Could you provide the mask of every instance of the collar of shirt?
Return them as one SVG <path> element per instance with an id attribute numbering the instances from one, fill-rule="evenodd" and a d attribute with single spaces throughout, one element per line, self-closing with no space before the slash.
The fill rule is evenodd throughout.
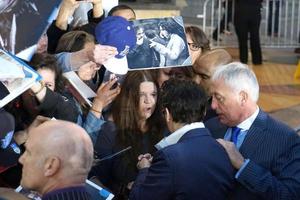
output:
<path id="1" fill-rule="evenodd" d="M 193 129 L 200 128 L 205 128 L 204 124 L 201 122 L 197 122 L 189 124 L 188 124 L 184 126 L 177 130 L 167 137 L 164 138 L 154 146 L 159 150 L 166 147 L 177 143 L 182 136 L 187 132 Z"/>
<path id="2" fill-rule="evenodd" d="M 248 130 L 249 130 L 257 116 L 259 112 L 259 107 L 257 107 L 256 111 L 249 117 L 245 120 L 236 126 L 241 129 L 241 131 L 239 135 L 238 135 L 236 147 L 239 149 L 243 142 L 246 136 Z M 224 137 L 225 140 L 230 141 L 231 137 L 232 129 L 230 128 L 228 128 Z"/>
<path id="3" fill-rule="evenodd" d="M 259 112 L 259 107 L 257 107 L 256 111 L 249 117 L 245 120 L 236 126 L 239 128 L 241 128 L 242 131 L 248 131 L 255 120 Z"/>

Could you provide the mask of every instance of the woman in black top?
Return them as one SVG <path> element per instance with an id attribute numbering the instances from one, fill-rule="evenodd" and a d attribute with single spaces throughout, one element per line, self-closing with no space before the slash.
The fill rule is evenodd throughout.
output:
<path id="1" fill-rule="evenodd" d="M 117 195 L 116 199 L 128 199 L 128 192 L 137 174 L 136 164 L 138 155 L 145 153 L 155 153 L 154 145 L 163 137 L 162 133 L 164 126 L 159 107 L 157 104 L 158 91 L 158 87 L 155 80 L 149 71 L 132 71 L 127 74 L 121 88 L 121 92 L 112 104 L 112 121 L 109 121 L 104 124 L 99 134 L 95 147 L 96 154 L 100 159 L 113 154 L 129 147 L 129 150 L 111 158 L 99 162 L 93 167 L 90 175 L 95 176 L 107 187 L 115 194 Z"/>
<path id="2" fill-rule="evenodd" d="M 28 90 L 23 93 L 20 97 L 16 99 L 6 106 L 7 110 L 13 114 L 16 120 L 16 131 L 23 130 L 27 128 L 33 121 L 37 115 L 47 116 L 45 117 L 53 118 L 75 122 L 77 121 L 78 113 L 76 108 L 64 95 L 64 81 L 61 70 L 57 67 L 56 58 L 52 55 L 45 53 L 41 54 L 36 52 L 33 56 L 29 64 L 32 67 L 42 76 L 42 80 L 34 85 Z"/>

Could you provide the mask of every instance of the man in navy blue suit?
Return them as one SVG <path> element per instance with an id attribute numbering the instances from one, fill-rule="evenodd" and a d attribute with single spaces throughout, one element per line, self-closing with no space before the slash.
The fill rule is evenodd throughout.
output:
<path id="1" fill-rule="evenodd" d="M 248 66 L 238 62 L 234 62 L 227 65 L 221 66 L 215 71 L 212 77 L 212 84 L 211 88 L 212 96 L 212 107 L 218 115 L 218 119 L 212 119 L 206 122 L 206 126 L 211 132 L 214 138 L 220 138 L 218 142 L 226 149 L 232 164 L 236 170 L 235 178 L 237 182 L 236 188 L 232 194 L 230 199 L 238 199 L 248 200 L 261 199 L 300 200 L 300 138 L 292 129 L 280 122 L 272 118 L 258 107 L 257 102 L 259 95 L 259 86 L 255 74 L 248 67 Z"/>
<path id="2" fill-rule="evenodd" d="M 207 100 L 207 96 L 202 88 L 192 81 L 171 79 L 163 83 L 161 97 L 160 101 L 168 128 L 172 134 L 165 138 L 155 145 L 159 150 L 153 157 L 149 154 L 139 155 L 138 162 L 139 173 L 134 184 L 130 195 L 130 199 L 141 199 L 145 200 L 150 199 L 157 199 L 161 200 L 172 199 L 184 200 L 203 199 L 217 200 L 228 199 L 229 194 L 234 186 L 234 170 L 224 149 L 216 140 L 212 138 L 209 132 L 204 126 L 202 122 L 205 112 Z"/>

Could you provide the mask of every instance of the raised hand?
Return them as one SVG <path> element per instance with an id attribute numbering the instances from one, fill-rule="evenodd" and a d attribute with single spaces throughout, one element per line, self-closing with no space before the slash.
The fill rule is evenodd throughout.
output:
<path id="1" fill-rule="evenodd" d="M 56 19 L 55 25 L 60 29 L 63 30 L 67 30 L 68 24 L 68 18 L 73 15 L 73 14 L 75 10 L 79 5 L 79 2 L 81 1 L 71 0 L 63 0 L 60 7 L 58 15 Z"/>
<path id="2" fill-rule="evenodd" d="M 90 59 L 98 64 L 102 64 L 109 59 L 113 57 L 118 54 L 117 48 L 110 46 L 97 44 L 92 51 L 90 57 L 91 55 Z"/>
<path id="3" fill-rule="evenodd" d="M 146 154 L 142 154 L 138 156 L 138 160 L 137 167 L 138 169 L 149 168 L 151 165 L 153 158 L 151 154 L 147 153 Z"/>
<path id="4" fill-rule="evenodd" d="M 105 83 L 104 83 L 99 87 L 97 91 L 97 95 L 94 99 L 93 104 L 91 111 L 95 114 L 95 116 L 99 118 L 101 115 L 102 109 L 111 103 L 116 97 L 120 92 L 120 90 L 121 90 L 119 85 L 116 86 L 118 87 L 113 88 L 112 89 L 113 85 L 117 83 L 117 78 L 114 78 Z"/>

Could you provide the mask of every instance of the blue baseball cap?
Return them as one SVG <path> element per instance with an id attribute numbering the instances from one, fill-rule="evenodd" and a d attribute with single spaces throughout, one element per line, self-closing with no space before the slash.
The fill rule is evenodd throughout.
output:
<path id="1" fill-rule="evenodd" d="M 112 46 L 117 48 L 118 54 L 114 57 L 108 60 L 103 64 L 107 70 L 113 73 L 118 74 L 126 74 L 128 71 L 128 65 L 126 56 L 131 49 L 135 47 L 136 43 L 136 34 L 134 29 L 132 23 L 126 20 L 125 18 L 117 16 L 109 16 L 102 21 L 96 26 L 95 33 L 96 38 L 97 42 L 103 45 L 107 45 Z"/>

